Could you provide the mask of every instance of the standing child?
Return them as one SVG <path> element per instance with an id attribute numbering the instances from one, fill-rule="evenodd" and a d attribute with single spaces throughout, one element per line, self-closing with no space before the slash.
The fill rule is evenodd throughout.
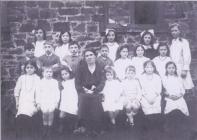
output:
<path id="1" fill-rule="evenodd" d="M 121 83 L 116 79 L 115 71 L 109 66 L 110 67 L 106 67 L 105 70 L 106 79 L 105 86 L 102 92 L 104 96 L 104 101 L 102 103 L 104 111 L 107 112 L 109 117 L 112 124 L 113 125 L 117 124 L 115 120 L 120 110 L 122 110 L 122 103 L 120 101 L 120 97 L 122 93 Z"/>
<path id="2" fill-rule="evenodd" d="M 136 71 L 136 77 L 138 77 L 143 73 L 144 69 L 143 66 L 145 61 L 146 63 L 146 61 L 150 59 L 144 56 L 144 54 L 145 50 L 143 46 L 141 45 L 140 45 L 136 47 L 135 52 L 134 50 L 135 55 L 132 59 L 131 62 L 132 60 L 132 65 L 135 67 Z"/>
<path id="3" fill-rule="evenodd" d="M 35 43 L 33 43 L 35 47 L 35 57 L 39 57 L 43 55 L 44 55 L 45 52 L 44 47 L 44 43 L 46 39 L 46 34 L 45 30 L 39 27 L 37 29 L 33 30 L 35 33 Z"/>
<path id="4" fill-rule="evenodd" d="M 114 29 L 106 29 L 106 33 L 105 36 L 106 34 L 105 38 L 104 43 L 105 41 L 105 45 L 107 45 L 109 49 L 109 58 L 113 61 L 115 61 L 117 51 L 119 47 L 119 44 L 117 42 L 117 37 L 116 33 Z"/>
<path id="5" fill-rule="evenodd" d="M 37 69 L 37 66 L 35 61 L 29 60 L 30 61 L 26 61 L 24 66 L 25 74 L 20 76 L 17 81 L 14 91 L 14 97 L 15 95 L 17 113 L 16 115 L 17 129 L 18 135 L 26 136 L 30 136 L 31 138 L 32 128 L 32 117 L 36 112 L 37 111 L 36 107 L 35 94 L 37 91 L 39 84 L 40 78 L 35 74 Z"/>
<path id="6" fill-rule="evenodd" d="M 26 61 L 31 60 L 36 61 L 36 57 L 34 56 L 35 48 L 33 44 L 29 43 L 27 43 L 27 45 L 26 43 L 24 47 L 25 51 L 25 55 L 24 59 L 19 62 L 19 67 L 18 71 L 20 75 L 27 73 L 25 71 L 25 65 Z"/>
<path id="7" fill-rule="evenodd" d="M 60 60 L 58 56 L 53 53 L 53 43 L 49 41 L 46 41 L 44 44 L 45 54 L 38 58 L 38 65 L 41 70 L 44 67 L 52 67 L 55 74 L 57 74 L 57 73 L 59 69 L 60 64 Z"/>
<path id="8" fill-rule="evenodd" d="M 126 114 L 128 118 L 128 123 L 133 126 L 134 124 L 133 118 L 135 114 L 137 114 L 138 111 L 140 107 L 140 102 L 142 95 L 140 84 L 138 79 L 135 78 L 136 73 L 135 68 L 135 67 L 131 65 L 127 67 L 125 73 L 126 73 L 126 77 L 125 78 L 122 82 L 123 92 L 123 96 L 124 100 L 123 103 L 124 107 L 126 110 Z"/>
<path id="9" fill-rule="evenodd" d="M 125 77 L 125 73 L 126 67 L 127 67 L 132 64 L 130 59 L 128 57 L 128 52 L 129 48 L 128 50 L 128 45 L 124 45 L 123 47 L 122 45 L 117 53 L 118 54 L 117 57 L 116 61 L 114 63 L 114 68 L 116 72 L 117 76 L 119 79 L 119 80 L 123 80 Z"/>
<path id="10" fill-rule="evenodd" d="M 180 25 L 175 23 L 170 26 L 171 34 L 172 34 L 172 38 L 170 46 L 170 56 L 172 60 L 173 61 L 174 61 L 177 67 L 177 70 L 178 76 L 182 77 L 182 79 L 186 93 L 195 86 L 193 84 L 190 72 L 191 54 L 191 53 L 188 40 L 184 39 L 181 34 Z"/>
<path id="11" fill-rule="evenodd" d="M 43 78 L 40 83 L 39 90 L 39 91 L 36 95 L 36 100 L 38 108 L 42 111 L 43 125 L 43 136 L 46 136 L 50 134 L 52 125 L 53 124 L 54 116 L 54 112 L 55 110 L 58 106 L 60 98 L 60 93 L 58 85 L 58 81 L 52 78 L 53 72 L 52 67 L 46 67 L 44 68 L 43 69 Z"/>
<path id="12" fill-rule="evenodd" d="M 140 35 L 141 35 L 141 43 L 143 46 L 145 50 L 145 56 L 151 59 L 152 59 L 158 55 L 157 50 L 157 45 L 154 40 L 154 30 L 152 29 L 147 30 L 143 31 Z"/>
<path id="13" fill-rule="evenodd" d="M 155 128 L 161 126 L 161 118 L 162 120 L 161 111 L 161 98 L 162 84 L 160 76 L 157 74 L 156 69 L 156 68 L 153 62 L 149 60 L 144 63 L 144 72 L 141 76 L 139 80 L 142 88 L 142 96 L 141 103 L 142 111 L 144 112 L 145 116 L 145 121 L 147 124 L 146 128 L 147 127 L 151 127 Z"/>
<path id="14" fill-rule="evenodd" d="M 166 72 L 165 67 L 167 63 L 167 62 L 171 61 L 171 58 L 169 56 L 169 49 L 166 43 L 160 43 L 158 47 L 158 50 L 159 56 L 155 57 L 153 60 L 153 61 L 156 66 L 156 68 L 158 72 L 162 79 L 164 77 Z"/>
<path id="15" fill-rule="evenodd" d="M 113 61 L 108 57 L 109 51 L 109 49 L 107 45 L 102 45 L 100 49 L 100 56 L 97 58 L 98 62 L 102 64 L 103 66 L 104 69 L 105 67 L 106 66 L 113 66 Z"/>
<path id="16" fill-rule="evenodd" d="M 180 117 L 184 115 L 188 116 L 189 114 L 188 110 L 187 105 L 183 97 L 185 93 L 185 91 L 183 85 L 182 80 L 179 76 L 178 78 L 176 65 L 175 63 L 171 61 L 166 64 L 166 75 L 163 80 L 163 85 L 165 90 L 164 95 L 165 93 L 166 106 L 164 112 L 166 115 L 167 113 L 167 121 L 170 121 L 170 124 L 174 124 L 176 122 L 170 120 L 174 118 L 175 121 L 176 119 L 177 124 L 180 124 L 184 122 L 179 121 L 179 122 L 177 121 L 183 119 Z"/>
<path id="17" fill-rule="evenodd" d="M 61 74 L 63 90 L 62 89 L 61 95 L 60 108 L 59 106 L 60 113 L 59 118 L 60 116 L 60 131 L 61 133 L 64 127 L 66 125 L 67 125 L 68 130 L 73 131 L 75 127 L 76 123 L 77 114 L 78 110 L 78 95 L 75 86 L 73 75 L 69 68 L 65 66 L 61 69 Z M 67 120 L 65 125 L 64 117 Z"/>
<path id="18" fill-rule="evenodd" d="M 63 61 L 64 63 L 61 64 L 66 65 L 71 68 L 73 73 L 75 74 L 76 72 L 77 67 L 78 63 L 82 60 L 82 58 L 80 54 L 80 47 L 78 43 L 74 41 L 73 41 L 69 43 L 69 49 L 70 55 L 68 55 L 64 56 Z"/>
<path id="19" fill-rule="evenodd" d="M 62 63 L 62 59 L 65 57 L 63 56 L 70 55 L 69 46 L 70 41 L 71 43 L 71 33 L 67 31 L 61 31 L 59 38 L 59 42 L 61 44 L 55 48 L 55 53 L 60 59 Z"/>

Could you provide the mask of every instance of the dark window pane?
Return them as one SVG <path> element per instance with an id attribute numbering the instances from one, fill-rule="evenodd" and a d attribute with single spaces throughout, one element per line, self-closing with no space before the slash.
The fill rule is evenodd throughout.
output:
<path id="1" fill-rule="evenodd" d="M 135 19 L 134 17 L 135 21 L 135 24 L 155 24 L 157 23 L 158 13 L 158 9 L 157 4 L 156 2 L 148 1 L 145 2 L 144 0 L 143 2 L 141 1 L 139 2 L 135 2 Z"/>

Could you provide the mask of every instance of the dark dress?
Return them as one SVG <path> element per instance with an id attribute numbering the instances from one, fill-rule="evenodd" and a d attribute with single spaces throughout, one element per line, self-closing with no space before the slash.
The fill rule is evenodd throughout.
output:
<path id="1" fill-rule="evenodd" d="M 100 129 L 96 126 L 100 123 L 102 123 L 103 113 L 104 113 L 101 102 L 101 96 L 100 92 L 103 90 L 105 83 L 105 79 L 104 72 L 101 65 L 100 64 L 96 62 L 96 67 L 94 72 L 92 74 L 89 70 L 87 64 L 83 59 L 79 64 L 76 72 L 75 83 L 76 89 L 78 93 L 79 97 L 79 113 L 78 111 L 79 117 L 82 120 L 86 128 L 91 130 Z M 90 90 L 93 85 L 96 87 L 93 94 L 86 94 L 83 88 L 84 87 Z"/>
<path id="2" fill-rule="evenodd" d="M 108 56 L 105 60 L 103 56 L 99 56 L 97 59 L 98 63 L 100 63 L 104 69 L 105 67 L 106 66 L 114 66 L 113 62 Z"/>
<path id="3" fill-rule="evenodd" d="M 157 50 L 153 48 L 148 48 L 150 49 L 146 49 L 145 52 L 144 56 L 151 59 L 151 60 L 157 56 L 158 56 L 158 54 Z"/>

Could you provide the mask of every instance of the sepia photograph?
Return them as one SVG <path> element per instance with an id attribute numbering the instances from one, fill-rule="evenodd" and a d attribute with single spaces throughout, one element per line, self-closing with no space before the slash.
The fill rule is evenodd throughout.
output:
<path id="1" fill-rule="evenodd" d="M 1 140 L 7 140 L 197 140 L 197 1 L 165 1 L 103 0 L 22 0 L 0 1 L 1 27 L 1 105 Z"/>

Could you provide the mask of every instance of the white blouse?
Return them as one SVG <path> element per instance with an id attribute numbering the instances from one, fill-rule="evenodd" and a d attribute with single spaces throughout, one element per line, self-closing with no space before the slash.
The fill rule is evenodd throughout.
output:
<path id="1" fill-rule="evenodd" d="M 67 43 L 68 44 L 64 44 L 55 48 L 55 54 L 60 57 L 60 60 L 63 60 L 64 57 L 71 54 L 70 53 L 68 46 L 69 48 L 69 44 Z"/>
<path id="2" fill-rule="evenodd" d="M 35 45 L 34 43 L 35 47 L 35 52 L 34 53 L 35 57 L 39 57 L 45 54 L 44 44 L 45 40 L 41 41 L 36 41 Z"/>
<path id="3" fill-rule="evenodd" d="M 108 57 L 114 62 L 116 57 L 116 53 L 119 47 L 119 44 L 116 42 L 112 43 L 108 42 L 106 43 L 104 43 L 108 46 L 109 50 L 109 54 Z"/>
<path id="4" fill-rule="evenodd" d="M 151 60 L 149 58 L 142 56 L 144 57 L 133 57 L 131 61 L 131 63 L 136 69 L 136 77 L 139 77 L 144 71 L 143 65 L 146 61 Z"/>
<path id="5" fill-rule="evenodd" d="M 121 80 L 123 80 L 125 77 L 125 72 L 126 68 L 130 65 L 132 65 L 131 60 L 129 58 L 123 59 L 119 58 L 121 59 L 116 60 L 114 63 L 114 68 L 118 78 Z"/>

